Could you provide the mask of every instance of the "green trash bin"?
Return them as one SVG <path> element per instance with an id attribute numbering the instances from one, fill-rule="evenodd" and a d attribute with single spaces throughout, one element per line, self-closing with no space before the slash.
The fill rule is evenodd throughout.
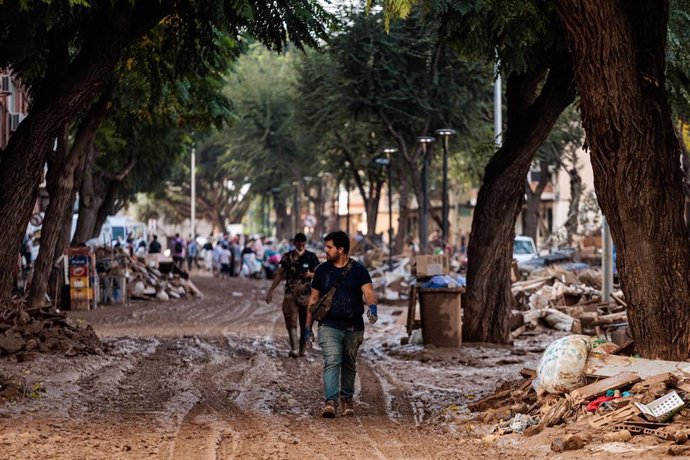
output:
<path id="1" fill-rule="evenodd" d="M 461 296 L 464 291 L 463 287 L 454 288 L 418 288 L 423 344 L 443 348 L 459 348 L 462 343 Z"/>

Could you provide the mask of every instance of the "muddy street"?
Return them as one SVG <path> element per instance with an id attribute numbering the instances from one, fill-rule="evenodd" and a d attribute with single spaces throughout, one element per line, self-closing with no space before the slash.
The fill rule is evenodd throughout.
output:
<path id="1" fill-rule="evenodd" d="M 482 440 L 491 427 L 474 421 L 464 405 L 494 390 L 500 382 L 518 378 L 521 367 L 535 365 L 548 338 L 530 337 L 515 348 L 470 345 L 454 351 L 427 349 L 417 345 L 399 345 L 404 332 L 405 307 L 381 306 L 379 323 L 368 327 L 359 358 L 356 416 L 322 420 L 321 357 L 318 349 L 310 350 L 306 358 L 288 358 L 288 342 L 280 308 L 283 292 L 277 292 L 271 305 L 262 302 L 270 282 L 244 279 L 221 280 L 200 276 L 194 279 L 206 298 L 161 302 L 131 302 L 127 307 L 107 307 L 88 312 L 72 312 L 70 317 L 91 323 L 106 346 L 105 355 L 71 356 L 38 354 L 33 360 L 19 363 L 10 358 L 0 359 L 0 373 L 21 378 L 34 392 L 28 397 L 0 407 L 0 458 L 108 458 L 212 459 L 230 458 L 484 458 L 488 451 L 492 457 L 527 458 L 549 456 L 549 440 L 533 440 L 528 446 L 510 437 L 489 444 Z"/>

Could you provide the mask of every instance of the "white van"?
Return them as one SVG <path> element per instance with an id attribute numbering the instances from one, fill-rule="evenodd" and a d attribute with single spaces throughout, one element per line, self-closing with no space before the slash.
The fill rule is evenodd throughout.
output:
<path id="1" fill-rule="evenodd" d="M 143 241 L 147 243 L 147 228 L 146 224 L 139 222 L 128 216 L 109 216 L 103 225 L 99 237 L 99 242 L 113 246 L 117 241 L 120 236 L 122 241 L 126 241 L 128 235 L 131 233 L 135 242 Z"/>
<path id="2" fill-rule="evenodd" d="M 137 221 L 131 217 L 127 216 L 108 216 L 102 227 L 98 238 L 99 244 L 112 246 L 121 236 L 122 241 L 126 241 L 127 235 L 131 232 L 136 242 L 143 240 L 147 243 L 147 228 L 146 224 Z M 74 213 L 73 216 L 70 241 L 76 230 L 78 214 Z"/>

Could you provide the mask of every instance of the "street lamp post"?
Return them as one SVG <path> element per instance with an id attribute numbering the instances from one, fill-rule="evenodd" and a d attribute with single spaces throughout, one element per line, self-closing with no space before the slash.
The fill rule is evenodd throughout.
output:
<path id="1" fill-rule="evenodd" d="M 431 136 L 421 136 L 416 139 L 422 145 L 423 155 L 422 184 L 423 193 L 420 234 L 420 250 L 422 254 L 427 254 L 428 232 L 429 206 L 428 185 L 428 167 L 429 161 L 427 149 L 427 145 L 435 141 L 435 138 Z"/>
<path id="2" fill-rule="evenodd" d="M 388 209 L 389 217 L 388 240 L 389 251 L 388 264 L 388 270 L 392 272 L 393 268 L 392 256 L 393 250 L 393 238 L 392 215 L 392 174 L 391 155 L 399 150 L 396 148 L 391 147 L 389 148 L 384 148 L 383 151 L 386 155 L 386 158 L 379 158 L 375 160 L 377 164 L 387 167 L 388 179 Z"/>
<path id="3" fill-rule="evenodd" d="M 456 134 L 456 130 L 449 128 L 444 128 L 436 131 L 436 135 L 443 138 L 443 160 L 442 183 L 442 228 L 443 240 L 446 245 L 449 244 L 450 239 L 449 236 L 449 208 L 448 185 L 448 149 L 449 137 Z"/>
<path id="4" fill-rule="evenodd" d="M 196 235 L 195 229 L 196 223 L 196 169 L 196 152 L 194 147 L 192 147 L 191 154 L 191 202 L 190 233 L 192 238 L 194 239 Z"/>

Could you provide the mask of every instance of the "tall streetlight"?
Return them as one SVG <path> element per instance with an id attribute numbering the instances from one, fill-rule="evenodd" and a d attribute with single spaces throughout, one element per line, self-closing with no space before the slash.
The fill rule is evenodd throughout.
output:
<path id="1" fill-rule="evenodd" d="M 195 230 L 196 222 L 196 157 L 196 152 L 194 147 L 192 147 L 191 154 L 191 212 L 190 223 L 191 231 L 190 229 L 191 238 L 195 240 L 196 234 Z"/>
<path id="2" fill-rule="evenodd" d="M 428 167 L 429 161 L 427 149 L 427 145 L 435 141 L 435 138 L 431 136 L 421 136 L 416 139 L 422 145 L 423 157 L 422 183 L 423 195 L 420 236 L 420 250 L 422 254 L 427 254 L 428 232 L 429 204 L 428 187 Z"/>
<path id="3" fill-rule="evenodd" d="M 455 135 L 456 131 L 450 128 L 444 128 L 436 130 L 436 135 L 443 138 L 443 160 L 442 183 L 442 228 L 443 240 L 446 245 L 449 243 L 449 215 L 448 178 L 448 149 L 449 137 Z"/>
<path id="4" fill-rule="evenodd" d="M 389 251 L 388 264 L 388 270 L 392 272 L 393 268 L 392 256 L 393 250 L 393 239 L 392 216 L 392 174 L 391 155 L 399 150 L 393 147 L 383 148 L 383 152 L 386 154 L 386 158 L 378 158 L 375 160 L 376 164 L 387 167 L 388 179 L 388 209 L 389 217 L 388 240 Z"/>

